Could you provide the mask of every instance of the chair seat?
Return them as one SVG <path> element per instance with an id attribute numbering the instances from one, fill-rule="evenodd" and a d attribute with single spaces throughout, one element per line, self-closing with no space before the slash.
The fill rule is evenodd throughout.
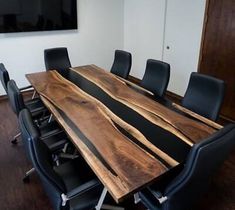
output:
<path id="1" fill-rule="evenodd" d="M 52 121 L 49 123 L 47 123 L 47 122 L 40 125 L 39 128 L 40 132 L 42 136 L 43 137 L 47 135 L 51 135 L 57 133 L 61 132 L 60 131 L 62 132 L 61 128 L 57 122 L 53 120 L 54 121 Z"/>
<path id="2" fill-rule="evenodd" d="M 54 169 L 59 176 L 60 176 L 64 183 L 68 192 L 81 185 L 93 179 L 95 179 L 95 175 L 89 167 L 82 158 L 83 157 L 79 157 L 74 160 L 67 162 L 56 167 Z M 70 210 L 86 210 L 93 209 L 96 204 L 98 203 L 99 197 L 101 195 L 102 191 L 102 185 L 100 185 L 100 186 L 74 198 L 70 200 Z"/>
<path id="3" fill-rule="evenodd" d="M 33 99 L 26 102 L 25 104 L 26 108 L 30 111 L 33 117 L 33 119 L 37 118 L 37 119 L 46 114 L 46 112 L 48 112 L 46 108 L 41 100 L 37 98 L 38 99 Z"/>
<path id="4" fill-rule="evenodd" d="M 49 137 L 42 141 L 47 145 L 47 146 L 53 153 L 55 152 L 63 149 L 65 144 L 69 142 L 65 133 L 59 133 L 61 134 L 54 135 Z"/>
<path id="5" fill-rule="evenodd" d="M 41 137 L 44 142 L 47 146 L 47 147 L 51 149 L 52 152 L 54 152 L 63 148 L 66 143 L 71 142 L 69 141 L 68 141 L 66 133 L 62 131 L 60 127 L 56 121 L 51 121 L 53 122 L 42 124 L 39 128 L 41 135 Z"/>
<path id="6" fill-rule="evenodd" d="M 35 103 L 37 103 L 42 100 L 39 98 L 34 98 L 32 99 L 26 100 L 24 101 L 26 105 L 29 105 Z"/>

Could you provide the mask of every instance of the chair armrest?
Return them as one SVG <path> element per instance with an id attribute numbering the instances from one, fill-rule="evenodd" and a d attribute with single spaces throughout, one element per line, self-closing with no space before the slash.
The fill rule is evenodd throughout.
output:
<path id="1" fill-rule="evenodd" d="M 88 191 L 89 191 L 98 186 L 101 185 L 101 184 L 98 179 L 93 179 L 87 182 L 82 185 L 81 185 L 67 193 L 68 194 L 63 194 L 61 195 L 62 201 L 62 206 L 65 206 L 67 201 L 68 201 L 75 197 L 87 192 Z"/>
<path id="2" fill-rule="evenodd" d="M 25 103 L 27 105 L 36 104 L 34 103 L 39 103 L 40 102 L 40 98 L 33 98 L 35 99 L 26 100 Z"/>
<path id="3" fill-rule="evenodd" d="M 48 124 L 48 120 L 50 116 L 45 114 L 46 115 L 37 120 L 41 123 L 44 123 L 46 121 Z M 46 112 L 46 111 L 45 110 L 45 112 Z"/>
<path id="4" fill-rule="evenodd" d="M 79 156 L 80 155 L 76 155 L 65 153 L 62 153 L 58 154 L 59 159 L 60 158 L 67 159 L 73 159 L 71 160 L 78 158 Z"/>
<path id="5" fill-rule="evenodd" d="M 44 107 L 40 107 L 36 108 L 29 111 L 33 114 L 38 112 L 42 112 L 48 110 Z"/>
<path id="6" fill-rule="evenodd" d="M 30 86 L 26 86 L 18 89 L 21 91 L 26 90 L 34 87 L 31 86 L 33 85 L 28 85 Z"/>
<path id="7" fill-rule="evenodd" d="M 150 188 L 148 188 L 148 189 L 157 200 L 158 200 L 159 204 L 163 204 L 166 200 L 167 202 L 168 197 L 167 199 L 167 196 L 163 196 L 161 192 L 159 191 L 154 190 Z"/>
<path id="8" fill-rule="evenodd" d="M 50 145 L 49 148 L 52 152 L 58 150 L 58 148 L 62 148 L 64 144 L 65 145 L 67 142 L 67 140 L 65 139 L 61 139 L 63 140 L 60 140 L 55 143 Z M 43 141 L 46 141 L 46 139 L 43 139 Z"/>
<path id="9" fill-rule="evenodd" d="M 43 134 L 43 136 L 41 136 L 42 141 L 43 140 L 47 140 L 46 139 L 56 135 L 65 132 L 63 130 L 55 129 L 54 130 L 48 131 L 48 132 Z"/>

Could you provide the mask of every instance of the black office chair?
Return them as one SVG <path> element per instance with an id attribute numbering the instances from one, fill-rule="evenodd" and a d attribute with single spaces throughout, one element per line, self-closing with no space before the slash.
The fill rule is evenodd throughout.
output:
<path id="1" fill-rule="evenodd" d="M 33 129 L 35 134 L 36 133 L 41 136 L 40 137 L 40 141 L 43 141 L 47 147 L 51 152 L 54 156 L 54 161 L 58 163 L 59 159 L 59 158 L 63 152 L 62 151 L 65 147 L 66 144 L 68 144 L 68 140 L 66 134 L 60 129 L 58 129 L 58 124 L 57 126 L 54 122 L 50 122 L 42 125 L 38 127 L 35 123 L 32 118 L 32 116 L 28 109 L 22 109 L 19 114 L 22 117 L 19 117 L 19 121 L 20 129 L 22 134 L 25 134 L 25 123 L 29 123 L 26 125 L 30 125 L 30 129 Z M 27 139 L 25 136 L 22 136 L 23 144 L 25 148 L 26 154 L 29 160 L 30 160 L 29 152 L 28 148 Z M 23 179 L 24 182 L 29 182 L 29 177 L 31 173 L 35 171 L 34 167 L 28 171 L 26 173 Z M 66 155 L 62 155 L 62 157 L 66 156 L 67 154 Z M 25 119 L 27 119 L 27 122 L 25 122 Z"/>
<path id="2" fill-rule="evenodd" d="M 23 99 L 22 93 L 21 93 L 14 80 L 9 80 L 7 86 L 7 90 L 10 106 L 11 104 L 12 109 L 17 116 L 18 116 L 21 110 L 25 108 L 27 108 L 31 113 L 35 121 L 37 121 L 37 123 L 40 123 L 40 120 L 43 119 L 47 119 L 48 110 L 47 112 L 47 110 L 41 101 L 42 100 L 34 100 L 29 103 L 25 103 Z M 11 142 L 14 144 L 18 143 L 17 142 L 17 139 L 20 135 L 20 133 L 18 133 L 13 139 Z"/>
<path id="3" fill-rule="evenodd" d="M 120 50 L 116 50 L 113 64 L 111 68 L 111 73 L 112 73 L 125 79 L 127 79 L 131 68 L 132 62 L 132 58 L 131 53 L 124 51 Z"/>
<path id="4" fill-rule="evenodd" d="M 189 83 L 185 94 L 182 101 L 182 105 L 188 109 L 189 109 L 201 115 L 214 121 L 217 119 L 220 111 L 221 105 L 223 101 L 225 89 L 225 85 L 224 81 L 217 79 L 213 77 L 194 72 L 191 73 L 191 74 Z"/>
<path id="5" fill-rule="evenodd" d="M 173 180 L 171 180 L 159 191 L 158 183 L 155 184 L 147 189 L 144 190 L 139 194 L 142 202 L 148 209 L 153 210 L 186 210 L 190 209 L 193 205 L 207 189 L 211 176 L 213 175 L 229 154 L 230 150 L 234 147 L 235 141 L 235 125 L 231 124 L 223 128 L 222 129 L 203 141 L 194 145 L 191 150 L 188 156 L 187 160 L 183 169 Z"/>
<path id="6" fill-rule="evenodd" d="M 7 90 L 10 104 L 12 109 L 17 116 L 18 116 L 20 111 L 24 108 L 25 108 L 29 109 L 35 120 L 39 119 L 47 110 L 43 104 L 41 100 L 36 100 L 30 103 L 25 103 L 23 99 L 23 96 L 16 84 L 14 80 L 10 80 L 7 85 L 8 89 Z"/>
<path id="7" fill-rule="evenodd" d="M 141 82 L 141 86 L 150 91 L 156 96 L 163 97 L 167 88 L 169 82 L 170 74 L 170 65 L 167 63 L 161 61 L 150 59 L 148 59 L 147 62 L 144 76 Z"/>
<path id="8" fill-rule="evenodd" d="M 95 176 L 92 171 L 89 167 L 81 157 L 64 163 L 58 166 L 54 165 L 53 159 L 50 151 L 43 141 L 40 140 L 40 134 L 33 124 L 33 122 L 27 110 L 22 110 L 19 115 L 19 120 L 23 138 L 26 145 L 25 144 L 26 149 L 35 169 L 39 176 L 41 180 L 45 190 L 52 203 L 55 210 L 63 210 L 67 209 L 80 210 L 84 210 L 93 209 L 97 204 L 102 191 L 102 186 Z"/>
<path id="9" fill-rule="evenodd" d="M 10 79 L 9 74 L 4 65 L 5 64 L 0 63 L 0 77 L 2 85 L 7 95 L 7 84 Z M 29 86 L 26 86 L 18 89 L 21 91 L 29 89 L 33 88 L 32 87 L 30 84 Z M 30 101 L 29 99 L 28 101 Z"/>
<path id="10" fill-rule="evenodd" d="M 6 93 L 7 93 L 7 84 L 9 80 L 10 80 L 9 75 L 5 67 L 1 62 L 0 65 L 0 77 L 2 85 Z"/>
<path id="11" fill-rule="evenodd" d="M 71 65 L 68 53 L 67 48 L 63 47 L 59 48 L 44 49 L 44 58 L 46 69 L 47 70 L 57 70 L 63 77 L 68 78 L 69 74 L 69 69 L 71 66 Z"/>

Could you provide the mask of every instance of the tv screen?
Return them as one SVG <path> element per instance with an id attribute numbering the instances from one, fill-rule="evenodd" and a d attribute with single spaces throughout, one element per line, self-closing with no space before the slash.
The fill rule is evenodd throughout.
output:
<path id="1" fill-rule="evenodd" d="M 64 30 L 77 29 L 77 0 L 0 0 L 0 33 L 18 32 L 39 31 Z"/>

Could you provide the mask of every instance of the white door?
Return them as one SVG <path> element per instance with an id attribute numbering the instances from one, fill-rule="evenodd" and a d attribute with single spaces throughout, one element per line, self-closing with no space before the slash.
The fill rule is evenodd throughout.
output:
<path id="1" fill-rule="evenodd" d="M 163 51 L 163 60 L 171 65 L 171 71 L 170 82 L 168 88 L 168 90 L 177 94 L 183 96 L 187 86 L 189 79 L 190 73 L 197 70 L 200 48 L 201 38 L 203 26 L 204 15 L 206 0 L 166 0 L 166 6 L 165 29 L 165 36 Z"/>

